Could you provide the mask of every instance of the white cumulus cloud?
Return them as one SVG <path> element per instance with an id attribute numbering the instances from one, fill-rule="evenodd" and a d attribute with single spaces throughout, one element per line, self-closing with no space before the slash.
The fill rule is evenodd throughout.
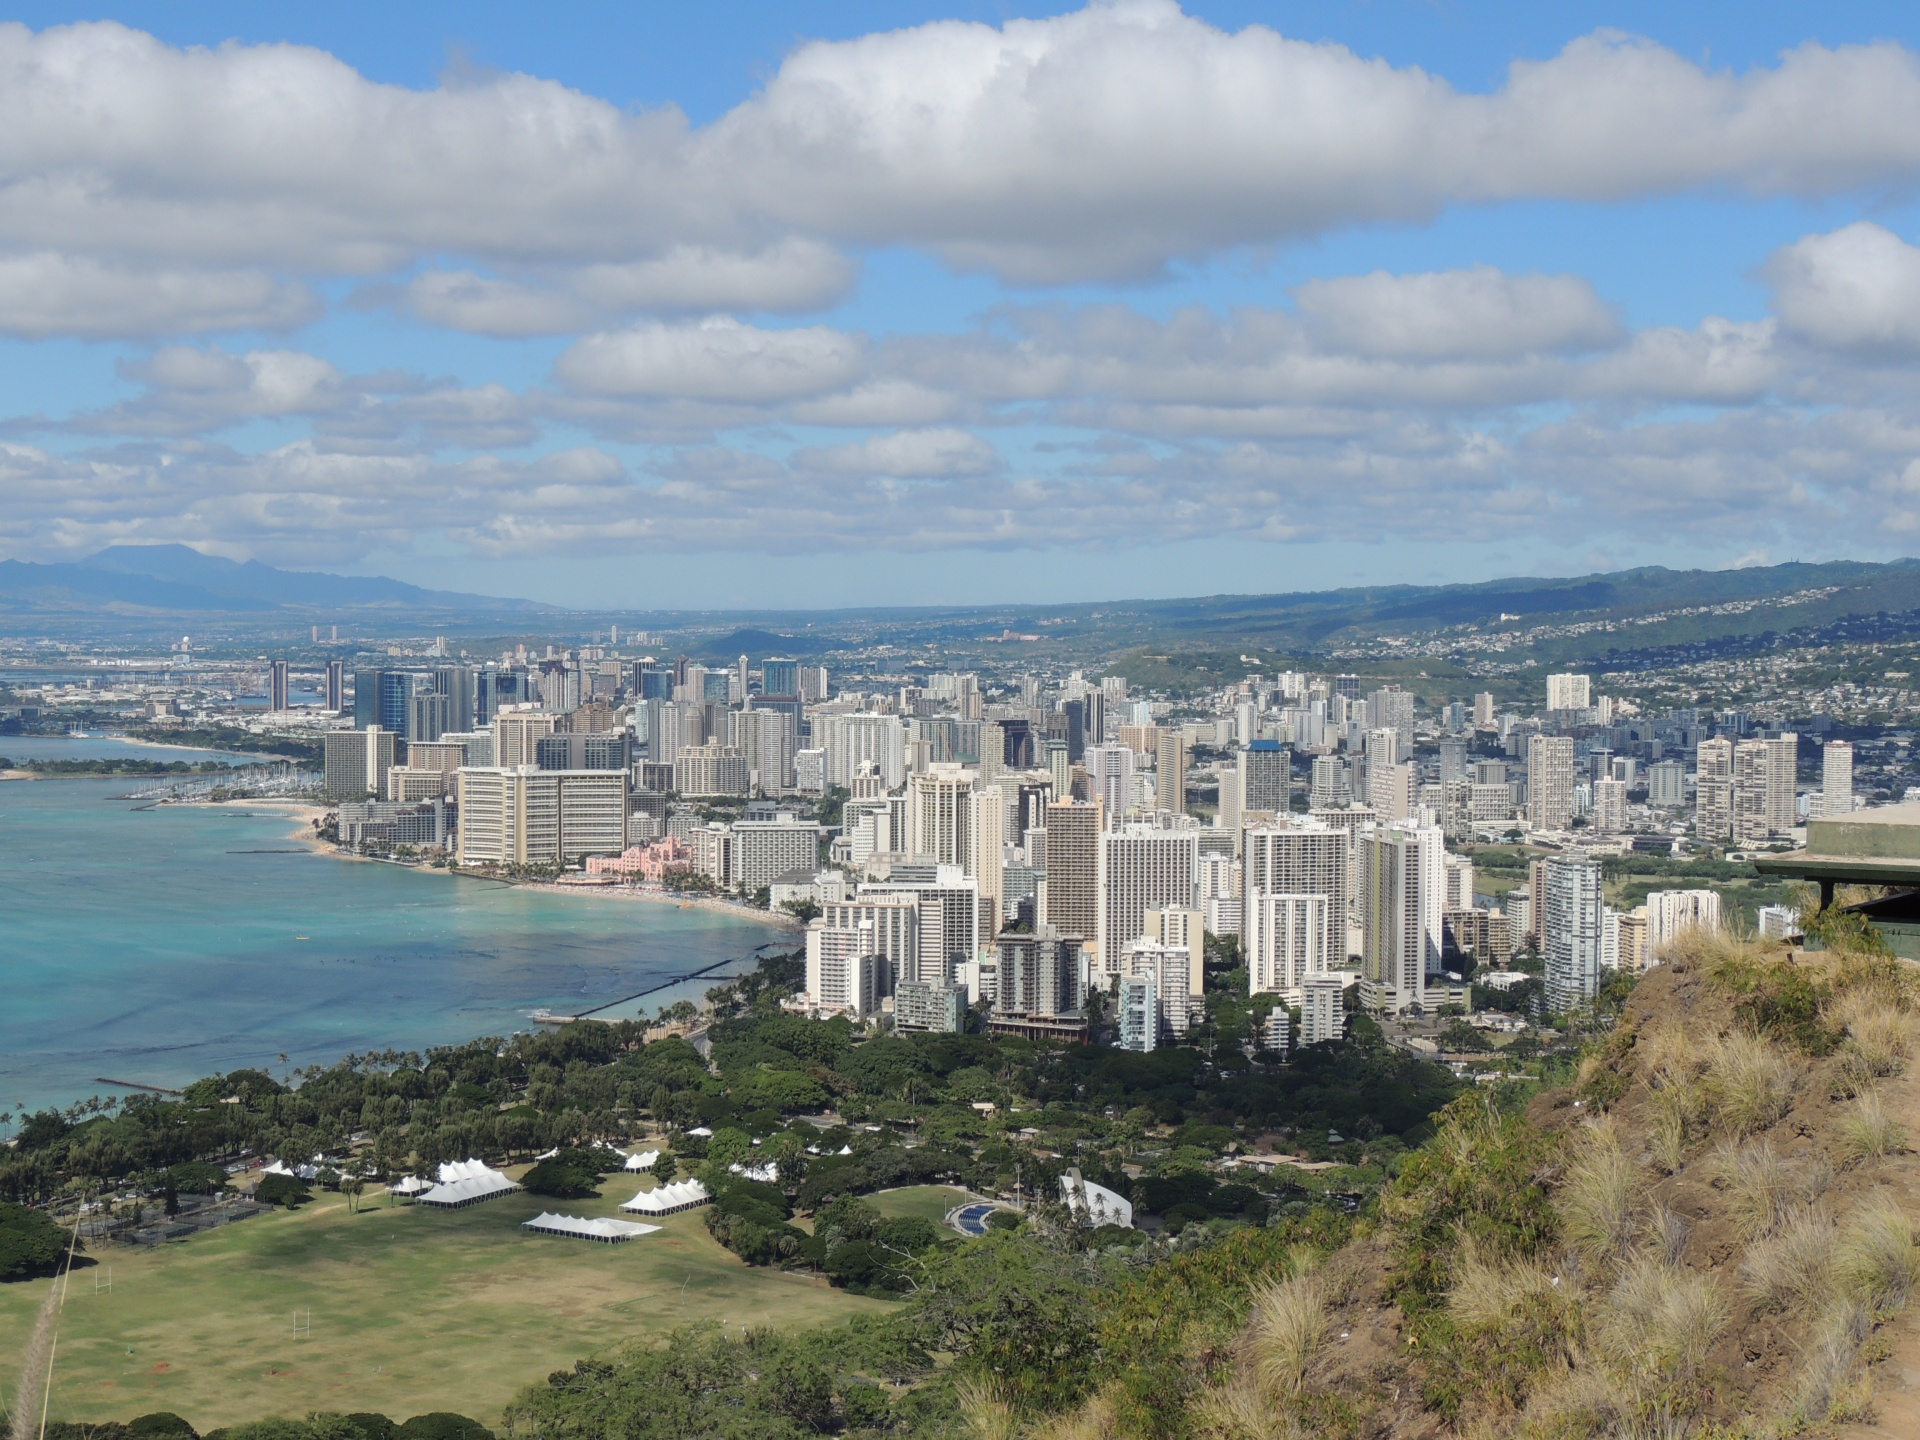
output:
<path id="1" fill-rule="evenodd" d="M 727 316 L 685 324 L 649 323 L 623 331 L 586 337 L 572 345 L 557 362 L 556 375 L 569 386 L 590 394 L 657 397 L 750 404 L 791 400 L 825 394 L 845 387 L 863 373 L 866 345 L 861 337 L 822 326 L 770 329 L 746 325 Z"/>

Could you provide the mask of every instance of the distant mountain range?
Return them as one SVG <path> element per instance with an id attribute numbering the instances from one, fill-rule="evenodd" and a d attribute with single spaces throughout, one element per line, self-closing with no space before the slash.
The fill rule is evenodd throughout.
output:
<path id="1" fill-rule="evenodd" d="M 383 577 L 348 577 L 319 572 L 281 570 L 255 561 L 240 563 L 175 544 L 113 546 L 78 562 L 47 564 L 0 560 L 0 613 L 19 615 L 117 614 L 132 617 L 203 614 L 259 617 L 295 611 L 405 611 L 412 613 L 499 614 L 539 612 L 548 608 L 531 601 L 431 590 Z"/>

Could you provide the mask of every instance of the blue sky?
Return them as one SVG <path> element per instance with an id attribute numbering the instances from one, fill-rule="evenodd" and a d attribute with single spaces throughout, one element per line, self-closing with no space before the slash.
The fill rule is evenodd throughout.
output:
<path id="1" fill-rule="evenodd" d="M 18 6 L 0 37 L 0 412 L 0 555 L 61 560 L 116 542 L 182 541 L 224 554 L 596 606 L 864 604 L 1103 598 L 1913 552 L 1920 482 L 1919 24 L 1911 7 L 1114 3 L 1093 5 L 408 5 Z"/>

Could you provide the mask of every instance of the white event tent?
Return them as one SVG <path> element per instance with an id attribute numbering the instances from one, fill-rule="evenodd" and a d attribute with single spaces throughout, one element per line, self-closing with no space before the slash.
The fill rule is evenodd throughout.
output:
<path id="1" fill-rule="evenodd" d="M 418 1196 L 418 1203 L 441 1208 L 458 1208 L 479 1203 L 519 1189 L 517 1183 L 475 1158 L 466 1161 L 442 1163 L 437 1172 L 438 1183 Z"/>
<path id="2" fill-rule="evenodd" d="M 645 1234 L 656 1232 L 662 1227 L 604 1217 L 586 1218 L 544 1212 L 523 1224 L 523 1228 L 540 1233 L 593 1240 L 605 1243 L 621 1243 Z"/>
<path id="3" fill-rule="evenodd" d="M 665 1215 L 707 1204 L 711 1198 L 705 1186 L 697 1179 L 682 1182 L 659 1186 L 651 1190 L 640 1192 L 620 1207 L 623 1211 L 656 1215 Z"/>
<path id="4" fill-rule="evenodd" d="M 628 1172 L 649 1171 L 658 1160 L 660 1152 L 656 1149 L 638 1152 L 627 1157 L 623 1168 Z"/>

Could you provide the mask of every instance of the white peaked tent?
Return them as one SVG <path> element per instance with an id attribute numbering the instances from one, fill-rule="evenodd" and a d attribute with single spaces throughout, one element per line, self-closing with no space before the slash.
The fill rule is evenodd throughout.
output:
<path id="1" fill-rule="evenodd" d="M 493 1169 L 475 1158 L 464 1161 L 443 1163 L 439 1166 L 437 1174 L 438 1183 L 418 1197 L 418 1203 L 441 1208 L 458 1208 L 483 1202 L 519 1189 L 518 1185 L 501 1172 Z"/>
<path id="2" fill-rule="evenodd" d="M 648 1191 L 642 1191 L 620 1207 L 624 1212 L 664 1215 L 693 1208 L 708 1202 L 711 1198 L 705 1186 L 697 1179 L 661 1186 Z"/>
<path id="3" fill-rule="evenodd" d="M 433 1188 L 431 1184 L 415 1176 L 408 1175 L 388 1186 L 390 1193 L 405 1198 L 413 1198 Z"/>
<path id="4" fill-rule="evenodd" d="M 660 1152 L 656 1149 L 638 1152 L 627 1157 L 624 1164 L 625 1172 L 642 1172 L 650 1170 L 658 1160 Z"/>
<path id="5" fill-rule="evenodd" d="M 604 1217 L 586 1218 L 544 1212 L 523 1224 L 523 1228 L 539 1233 L 586 1239 L 607 1243 L 620 1243 L 660 1230 L 659 1226 Z"/>

